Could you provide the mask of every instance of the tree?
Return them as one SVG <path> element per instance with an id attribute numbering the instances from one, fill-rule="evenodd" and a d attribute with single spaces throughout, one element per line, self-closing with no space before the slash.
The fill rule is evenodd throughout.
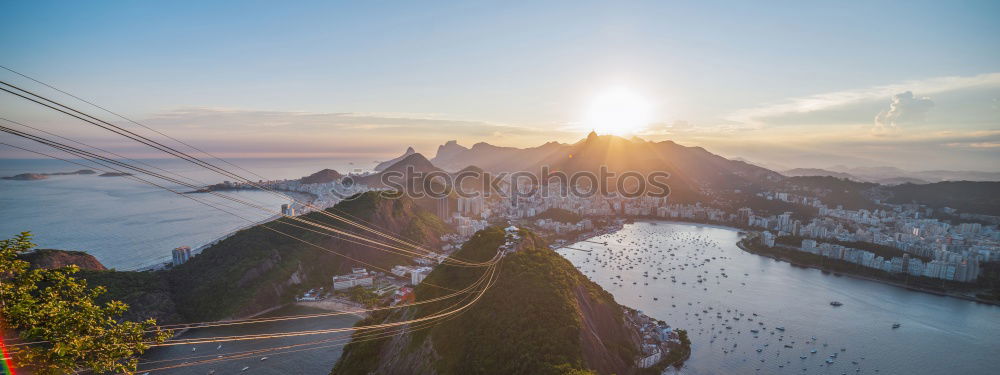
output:
<path id="1" fill-rule="evenodd" d="M 86 281 L 72 276 L 80 270 L 76 265 L 53 270 L 31 268 L 27 261 L 19 259 L 18 255 L 26 252 L 35 246 L 30 240 L 30 233 L 24 232 L 14 238 L 0 241 L 0 316 L 6 328 L 16 331 L 21 341 L 32 344 L 12 347 L 11 354 L 18 366 L 27 367 L 40 374 L 61 374 L 87 370 L 99 373 L 110 372 L 132 374 L 137 366 L 137 357 L 155 343 L 161 343 L 170 337 L 170 332 L 157 328 L 154 318 L 140 322 L 121 321 L 116 319 L 128 309 L 127 305 L 119 301 L 111 301 L 102 305 L 94 301 L 107 290 L 103 287 L 88 288 Z"/>

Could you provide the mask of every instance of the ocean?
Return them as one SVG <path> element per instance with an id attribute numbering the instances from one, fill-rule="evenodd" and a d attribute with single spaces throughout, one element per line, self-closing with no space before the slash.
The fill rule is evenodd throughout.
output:
<path id="1" fill-rule="evenodd" d="M 181 246 L 196 248 L 256 221 L 267 219 L 275 214 L 204 194 L 191 195 L 221 206 L 242 218 L 209 207 L 182 196 L 123 177 L 100 177 L 96 174 L 55 176 L 33 181 L 0 180 L 0 237 L 9 238 L 23 231 L 30 231 L 36 244 L 41 248 L 85 251 L 93 255 L 107 267 L 122 270 L 138 269 L 169 261 L 172 249 Z M 268 179 L 293 179 L 305 176 L 325 168 L 334 169 L 342 173 L 369 168 L 374 165 L 371 160 L 340 159 L 226 159 Z M 60 160 L 44 159 L 0 159 L 0 176 L 11 176 L 23 173 L 47 173 L 76 171 L 84 168 Z M 200 185 L 214 184 L 231 179 L 178 159 L 144 159 L 140 161 L 198 181 Z M 226 192 L 277 211 L 287 200 L 269 193 L 257 191 Z M 178 185 L 168 184 L 180 192 L 192 189 Z M 229 167 L 242 176 L 251 178 L 251 174 Z M 217 162 L 221 166 L 230 166 Z"/>

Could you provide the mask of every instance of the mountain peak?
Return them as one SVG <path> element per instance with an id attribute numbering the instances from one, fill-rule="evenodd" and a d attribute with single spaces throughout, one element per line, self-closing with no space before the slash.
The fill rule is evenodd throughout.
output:
<path id="1" fill-rule="evenodd" d="M 334 170 L 330 169 L 324 169 L 322 170 L 300 179 L 300 182 L 304 184 L 325 183 L 336 181 L 340 180 L 343 176 L 338 172 Z"/>
<path id="2" fill-rule="evenodd" d="M 402 155 L 393 159 L 386 161 L 382 162 L 375 166 L 374 171 L 379 171 L 385 170 L 385 169 L 411 155 L 416 154 L 415 149 L 411 146 L 406 149 L 406 150 Z"/>
<path id="3" fill-rule="evenodd" d="M 446 163 L 454 158 L 463 152 L 469 149 L 458 144 L 456 140 L 449 140 L 444 144 L 438 147 L 438 149 L 433 161 L 437 163 Z"/>
<path id="4" fill-rule="evenodd" d="M 406 156 L 401 160 L 385 169 L 388 170 L 402 170 L 408 166 L 412 166 L 416 171 L 423 172 L 428 172 L 440 169 L 436 167 L 425 157 L 419 153 L 413 153 Z"/>

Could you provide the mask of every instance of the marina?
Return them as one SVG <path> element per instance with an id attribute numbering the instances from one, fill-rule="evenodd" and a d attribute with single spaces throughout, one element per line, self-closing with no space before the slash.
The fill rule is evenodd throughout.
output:
<path id="1" fill-rule="evenodd" d="M 736 246 L 740 232 L 726 227 L 664 222 L 636 222 L 614 232 L 569 245 L 592 252 L 559 251 L 585 274 L 611 292 L 617 301 L 690 333 L 693 355 L 677 373 L 688 374 L 891 374 L 988 373 L 1000 366 L 1000 359 L 991 354 L 992 346 L 988 344 L 1000 331 L 990 324 L 1000 318 L 1000 307 L 903 289 L 870 281 L 832 275 L 744 252 Z M 925 340 L 935 334 L 935 342 Z M 949 345 L 937 345 L 938 340 Z"/>

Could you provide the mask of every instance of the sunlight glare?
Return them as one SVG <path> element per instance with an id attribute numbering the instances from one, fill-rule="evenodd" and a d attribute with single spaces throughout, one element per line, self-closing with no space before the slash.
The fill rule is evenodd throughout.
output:
<path id="1" fill-rule="evenodd" d="M 643 96 L 625 88 L 615 88 L 601 93 L 593 98 L 587 109 L 584 125 L 600 134 L 609 134 L 622 135 L 633 134 L 644 129 L 649 123 L 651 119 L 651 105 Z"/>

